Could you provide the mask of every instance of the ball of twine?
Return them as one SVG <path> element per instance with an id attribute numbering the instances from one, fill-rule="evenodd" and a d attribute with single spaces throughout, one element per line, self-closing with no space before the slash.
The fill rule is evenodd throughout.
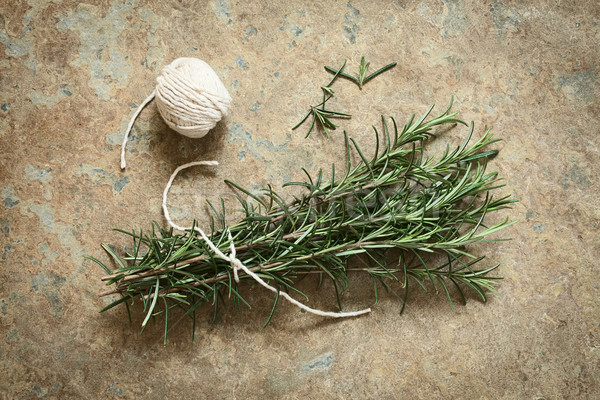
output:
<path id="1" fill-rule="evenodd" d="M 156 92 L 156 100 L 159 112 L 170 128 L 186 136 L 193 138 L 201 138 L 220 121 L 222 117 L 227 115 L 232 100 L 227 90 L 213 69 L 204 61 L 194 58 L 179 58 L 163 68 L 162 73 L 157 79 Z"/>
<path id="2" fill-rule="evenodd" d="M 128 136 L 135 120 L 143 108 L 155 98 L 160 115 L 170 128 L 185 136 L 193 138 L 200 138 L 206 135 L 222 118 L 228 114 L 232 100 L 227 90 L 213 69 L 204 61 L 194 58 L 179 58 L 163 68 L 161 75 L 157 77 L 157 84 L 155 89 L 138 108 L 134 114 L 126 130 L 122 146 L 121 157 L 121 168 L 125 168 L 125 148 Z"/>

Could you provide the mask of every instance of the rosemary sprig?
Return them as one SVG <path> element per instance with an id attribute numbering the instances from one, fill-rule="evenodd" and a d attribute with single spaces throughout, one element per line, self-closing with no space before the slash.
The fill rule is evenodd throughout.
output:
<path id="1" fill-rule="evenodd" d="M 413 117 L 399 130 L 394 119 L 382 118 L 382 130 L 375 129 L 375 152 L 369 160 L 353 139 L 345 133 L 346 169 L 340 176 L 332 164 L 330 179 L 325 179 L 322 169 L 313 177 L 305 170 L 307 181 L 289 183 L 284 186 L 301 186 L 305 193 L 287 202 L 269 186 L 260 197 L 232 182 L 226 181 L 237 191 L 253 199 L 248 201 L 237 195 L 243 217 L 238 223 L 228 227 L 223 200 L 219 211 L 209 203 L 213 211 L 209 238 L 224 253 L 229 252 L 231 232 L 238 259 L 252 271 L 281 290 L 305 296 L 296 286 L 297 278 L 310 273 L 331 279 L 341 309 L 341 296 L 348 283 L 348 271 L 363 271 L 373 282 L 376 303 L 380 286 L 387 290 L 386 280 L 399 280 L 403 288 L 403 312 L 413 283 L 425 289 L 430 285 L 446 294 L 452 307 L 452 294 L 448 286 L 453 286 L 462 301 L 466 302 L 465 289 L 471 289 L 486 301 L 486 291 L 493 291 L 497 277 L 490 274 L 497 266 L 475 269 L 482 258 L 473 255 L 464 247 L 474 242 L 490 241 L 488 236 L 512 224 L 507 220 L 489 226 L 484 221 L 489 213 L 508 207 L 515 201 L 508 196 L 494 198 L 492 192 L 502 186 L 496 172 L 486 173 L 487 159 L 497 153 L 486 148 L 497 141 L 487 128 L 480 139 L 469 145 L 474 129 L 472 123 L 463 144 L 451 151 L 449 146 L 438 158 L 425 156 L 424 147 L 434 128 L 465 123 L 448 109 L 436 118 L 426 120 L 433 106 L 420 119 Z M 201 305 L 208 303 L 217 311 L 226 296 L 232 298 L 235 306 L 249 305 L 233 277 L 231 265 L 216 256 L 194 229 L 178 235 L 154 223 L 150 234 L 122 231 L 133 239 L 133 251 L 122 258 L 109 247 L 105 248 L 118 267 L 102 280 L 114 287 L 103 294 L 118 294 L 122 296 L 101 310 L 105 311 L 119 304 L 137 299 L 142 302 L 145 315 L 143 326 L 154 316 L 165 320 L 165 342 L 168 335 L 171 311 L 177 307 L 192 319 L 195 332 L 195 312 Z M 365 267 L 354 262 L 356 254 L 369 262 Z M 350 158 L 353 149 L 361 160 L 353 165 Z M 277 298 L 266 323 L 269 323 L 278 302 Z M 446 261 L 432 266 L 437 257 L 444 257 Z M 240 273 L 240 280 L 249 280 L 248 274 Z M 98 260 L 90 257 L 107 271 L 108 267 Z"/>
<path id="2" fill-rule="evenodd" d="M 327 101 L 333 97 L 335 93 L 331 87 L 331 86 L 337 78 L 342 72 L 346 64 L 346 59 L 343 64 L 339 69 L 333 70 L 334 75 L 331 81 L 326 85 L 321 87 L 323 94 L 323 98 L 322 102 L 314 106 L 310 106 L 309 112 L 303 117 L 301 121 L 291 129 L 294 130 L 304 123 L 308 117 L 312 114 L 313 118 L 308 131 L 305 137 L 308 137 L 314 127 L 316 121 L 318 121 L 320 125 L 328 137 L 330 137 L 328 129 L 335 130 L 338 126 L 331 121 L 331 118 L 350 118 L 352 114 L 349 114 L 331 110 L 327 110 L 325 108 Z"/>
<path id="3" fill-rule="evenodd" d="M 370 80 L 382 73 L 392 68 L 398 64 L 395 62 L 391 63 L 383 67 L 378 70 L 367 76 L 367 72 L 370 65 L 370 61 L 365 63 L 365 58 L 364 55 L 361 59 L 361 63 L 359 69 L 359 73 L 357 77 L 353 76 L 343 73 L 325 65 L 325 69 L 329 72 L 333 73 L 342 77 L 350 80 L 357 84 L 361 90 L 366 83 Z"/>

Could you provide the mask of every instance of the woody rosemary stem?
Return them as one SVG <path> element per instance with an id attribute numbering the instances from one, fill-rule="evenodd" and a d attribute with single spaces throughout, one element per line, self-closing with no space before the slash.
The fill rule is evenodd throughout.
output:
<path id="1" fill-rule="evenodd" d="M 148 271 L 139 274 L 129 275 L 119 280 L 119 283 L 122 283 L 133 280 L 167 273 L 171 269 L 175 269 L 179 267 L 189 265 L 205 260 L 207 256 L 203 255 L 187 260 L 179 262 L 168 268 Z M 383 240 L 379 242 L 367 242 L 350 244 L 342 248 L 335 250 L 346 250 L 356 248 L 363 246 L 384 245 L 386 244 Z M 229 275 L 224 273 L 217 277 L 192 283 L 193 286 L 200 286 L 208 283 L 212 283 L 226 278 Z M 277 267 L 283 264 L 283 261 L 269 264 L 257 266 L 249 269 L 252 271 L 267 270 L 271 268 Z M 122 293 L 118 286 L 116 289 L 100 293 L 100 296 L 105 296 L 113 294 Z M 311 259 L 316 254 L 311 254 L 297 258 L 298 261 L 306 261 Z M 101 277 L 101 281 L 109 281 L 118 277 L 118 274 Z M 242 246 L 236 248 L 240 252 L 249 248 L 250 245 Z M 181 291 L 182 287 L 169 290 L 169 293 Z M 299 273 L 316 272 L 323 272 L 321 271 L 302 271 Z M 125 285 L 120 287 L 126 291 L 127 286 Z M 361 269 L 355 269 L 353 271 L 360 271 Z M 243 276 L 244 272 L 238 272 Z M 392 244 L 390 241 L 387 244 Z"/>

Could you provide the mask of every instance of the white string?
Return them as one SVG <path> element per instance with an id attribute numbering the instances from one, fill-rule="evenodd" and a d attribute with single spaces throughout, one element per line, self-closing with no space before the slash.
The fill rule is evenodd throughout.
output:
<path id="1" fill-rule="evenodd" d="M 200 235 L 215 254 L 223 260 L 229 262 L 233 270 L 235 281 L 239 283 L 238 268 L 243 271 L 263 287 L 284 297 L 291 303 L 308 312 L 320 316 L 337 318 L 352 317 L 371 312 L 370 308 L 365 309 L 353 312 L 327 312 L 311 308 L 294 299 L 285 292 L 280 291 L 267 283 L 259 276 L 244 265 L 240 260 L 236 258 L 236 251 L 230 231 L 228 229 L 228 238 L 230 242 L 230 252 L 229 256 L 222 253 L 206 235 L 203 230 L 196 226 L 193 227 Z M 191 230 L 191 227 L 185 228 L 176 224 L 171 220 L 167 205 L 167 198 L 169 190 L 172 185 L 175 178 L 180 171 L 187 168 L 200 165 L 214 166 L 219 164 L 215 161 L 195 161 L 179 166 L 172 174 L 164 190 L 162 206 L 165 218 L 170 225 L 174 228 L 182 231 Z"/>
<path id="2" fill-rule="evenodd" d="M 121 169 L 124 169 L 126 167 L 125 154 L 126 144 L 128 140 L 128 136 L 136 119 L 143 109 L 148 103 L 154 99 L 155 95 L 155 91 L 153 91 L 142 103 L 137 109 L 131 119 L 125 132 L 122 144 L 121 155 Z"/>

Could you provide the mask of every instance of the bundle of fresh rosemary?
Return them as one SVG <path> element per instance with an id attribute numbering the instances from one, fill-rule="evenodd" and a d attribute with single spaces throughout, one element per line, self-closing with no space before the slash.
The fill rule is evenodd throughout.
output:
<path id="1" fill-rule="evenodd" d="M 341 310 L 340 296 L 348 282 L 348 272 L 360 271 L 373 282 L 376 302 L 380 285 L 387 290 L 386 279 L 400 281 L 403 288 L 403 311 L 413 283 L 426 289 L 428 280 L 433 287 L 443 289 L 452 305 L 448 284 L 454 286 L 462 301 L 467 302 L 462 290 L 472 289 L 486 302 L 486 291 L 494 291 L 493 282 L 500 277 L 489 275 L 498 265 L 481 269 L 474 268 L 483 258 L 471 255 L 464 246 L 486 240 L 489 235 L 511 224 L 507 219 L 489 227 L 483 222 L 488 213 L 509 207 L 514 200 L 507 196 L 495 199 L 490 192 L 502 186 L 495 172 L 486 173 L 487 159 L 498 152 L 487 147 L 497 141 L 487 129 L 480 139 L 469 145 L 474 128 L 472 123 L 464 143 L 453 150 L 448 147 L 438 158 L 424 155 L 424 146 L 433 128 L 465 123 L 449 111 L 451 106 L 438 117 L 427 120 L 433 106 L 420 118 L 412 117 L 400 130 L 393 118 L 382 118 L 382 130 L 374 129 L 375 146 L 374 156 L 368 160 L 355 141 L 345 133 L 346 163 L 341 173 L 332 165 L 330 178 L 324 180 L 322 170 L 314 177 L 303 169 L 307 176 L 305 182 L 291 182 L 283 186 L 301 186 L 304 192 L 289 202 L 269 186 L 260 197 L 230 181 L 225 181 L 247 200 L 237 196 L 243 215 L 238 223 L 228 227 L 223 200 L 219 210 L 209 203 L 214 213 L 208 236 L 220 251 L 227 254 L 233 244 L 237 258 L 253 272 L 280 290 L 305 296 L 295 285 L 298 277 L 312 273 L 332 280 Z M 122 258 L 109 246 L 102 245 L 118 266 L 112 271 L 96 258 L 88 257 L 101 265 L 108 274 L 102 280 L 114 287 L 102 295 L 117 294 L 121 297 L 100 311 L 105 311 L 119 304 L 138 299 L 143 303 L 145 315 L 144 328 L 151 317 L 160 316 L 165 320 L 165 342 L 169 327 L 169 313 L 176 308 L 181 309 L 195 321 L 196 310 L 205 303 L 216 309 L 224 296 L 234 296 L 235 303 L 250 306 L 244 298 L 243 289 L 234 279 L 231 265 L 218 256 L 193 229 L 178 235 L 154 223 L 149 233 L 120 231 L 133 239 L 133 251 Z M 428 265 L 432 255 L 442 255 L 445 260 L 438 265 Z M 357 255 L 370 262 L 358 265 L 351 260 Z M 271 319 L 279 297 L 278 293 L 267 322 Z M 360 161 L 354 165 L 351 161 L 354 150 Z M 251 279 L 248 274 L 240 273 L 240 281 Z"/>

